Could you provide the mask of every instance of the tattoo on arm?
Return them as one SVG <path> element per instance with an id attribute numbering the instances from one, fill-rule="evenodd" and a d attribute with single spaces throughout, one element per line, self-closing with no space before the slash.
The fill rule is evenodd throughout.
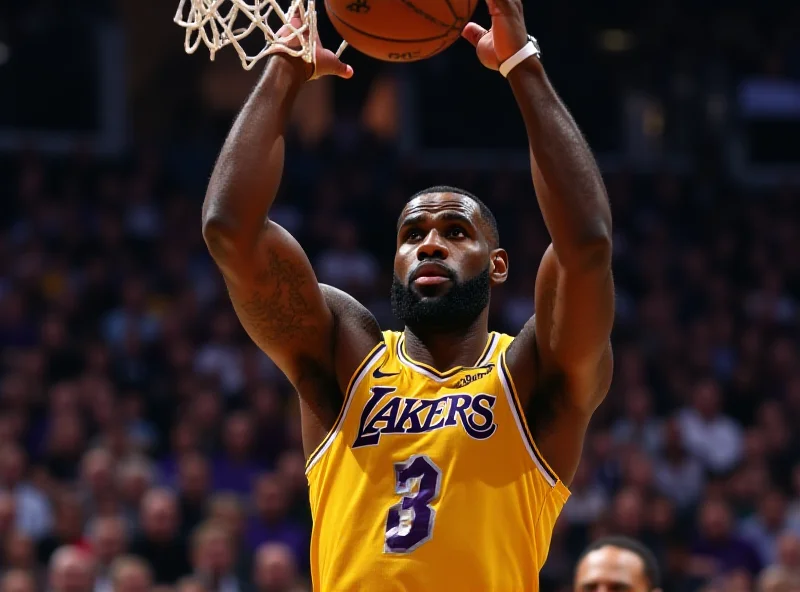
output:
<path id="1" fill-rule="evenodd" d="M 258 272 L 254 279 L 254 288 L 247 298 L 236 303 L 251 331 L 260 339 L 268 342 L 289 341 L 293 342 L 316 337 L 316 328 L 311 317 L 312 309 L 303 292 L 304 286 L 311 280 L 299 273 L 295 264 L 274 251 L 268 253 L 264 268 Z"/>

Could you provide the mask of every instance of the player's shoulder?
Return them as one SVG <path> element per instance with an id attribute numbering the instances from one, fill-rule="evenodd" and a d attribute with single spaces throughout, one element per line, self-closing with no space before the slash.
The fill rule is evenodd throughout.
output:
<path id="1" fill-rule="evenodd" d="M 337 322 L 343 322 L 352 323 L 356 329 L 362 332 L 367 336 L 378 340 L 382 340 L 382 333 L 379 324 L 372 313 L 354 297 L 343 291 L 330 285 L 320 284 L 320 288 L 326 303 Z"/>
<path id="2" fill-rule="evenodd" d="M 366 307 L 353 297 L 340 289 L 320 283 L 320 289 L 327 305 L 334 317 L 334 346 L 336 365 L 336 372 L 339 384 L 344 388 L 349 382 L 353 374 L 361 364 L 384 338 L 379 325 L 374 316 Z"/>

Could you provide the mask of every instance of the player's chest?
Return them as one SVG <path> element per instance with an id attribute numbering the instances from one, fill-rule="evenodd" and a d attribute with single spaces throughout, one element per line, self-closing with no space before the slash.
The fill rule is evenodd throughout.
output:
<path id="1" fill-rule="evenodd" d="M 457 388 L 464 385 L 456 380 L 444 385 L 403 381 L 392 384 L 368 384 L 357 394 L 349 414 L 348 446 L 355 451 L 369 449 L 374 447 L 387 448 L 404 447 L 422 440 L 441 446 L 471 445 L 491 440 L 503 419 L 502 401 L 489 381 L 478 381 L 470 388 Z"/>

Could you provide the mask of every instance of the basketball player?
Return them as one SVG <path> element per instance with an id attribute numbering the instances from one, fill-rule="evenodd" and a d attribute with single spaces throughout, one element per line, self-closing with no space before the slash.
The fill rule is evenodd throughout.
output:
<path id="1" fill-rule="evenodd" d="M 577 564 L 574 582 L 574 592 L 660 592 L 660 576 L 657 562 L 654 556 L 644 545 L 633 539 L 621 536 L 611 536 L 599 539 L 590 545 L 583 553 Z"/>
<path id="2" fill-rule="evenodd" d="M 611 268 L 611 217 L 604 185 L 591 153 L 571 116 L 552 89 L 525 29 L 521 0 L 490 0 L 491 32 L 471 23 L 464 31 L 484 65 L 495 70 L 518 62 L 507 76 L 527 129 L 536 194 L 552 241 L 541 262 L 535 286 L 536 313 L 515 338 L 488 331 L 487 320 L 491 287 L 504 283 L 510 268 L 492 212 L 476 197 L 456 188 L 430 188 L 412 197 L 399 216 L 391 298 L 394 312 L 406 324 L 403 333 L 381 332 L 370 312 L 346 293 L 318 283 L 304 250 L 290 234 L 268 218 L 283 169 L 285 127 L 299 89 L 311 75 L 350 77 L 354 72 L 326 49 L 318 48 L 315 73 L 302 60 L 274 54 L 228 136 L 213 173 L 204 206 L 204 238 L 224 276 L 236 312 L 250 336 L 283 371 L 299 393 L 313 518 L 311 565 L 315 590 L 382 590 L 535 591 L 556 519 L 569 494 L 567 488 L 576 470 L 589 418 L 607 393 L 613 369 L 609 338 L 615 312 Z"/>

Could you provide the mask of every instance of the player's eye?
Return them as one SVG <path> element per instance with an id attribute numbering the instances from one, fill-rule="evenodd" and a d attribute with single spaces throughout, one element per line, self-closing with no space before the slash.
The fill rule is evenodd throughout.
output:
<path id="1" fill-rule="evenodd" d="M 420 230 L 416 229 L 411 229 L 406 232 L 405 237 L 405 241 L 414 241 L 419 240 L 423 238 L 423 234 Z"/>
<path id="2" fill-rule="evenodd" d="M 448 229 L 447 236 L 450 238 L 465 238 L 467 235 L 464 229 L 460 226 L 454 226 Z"/>

